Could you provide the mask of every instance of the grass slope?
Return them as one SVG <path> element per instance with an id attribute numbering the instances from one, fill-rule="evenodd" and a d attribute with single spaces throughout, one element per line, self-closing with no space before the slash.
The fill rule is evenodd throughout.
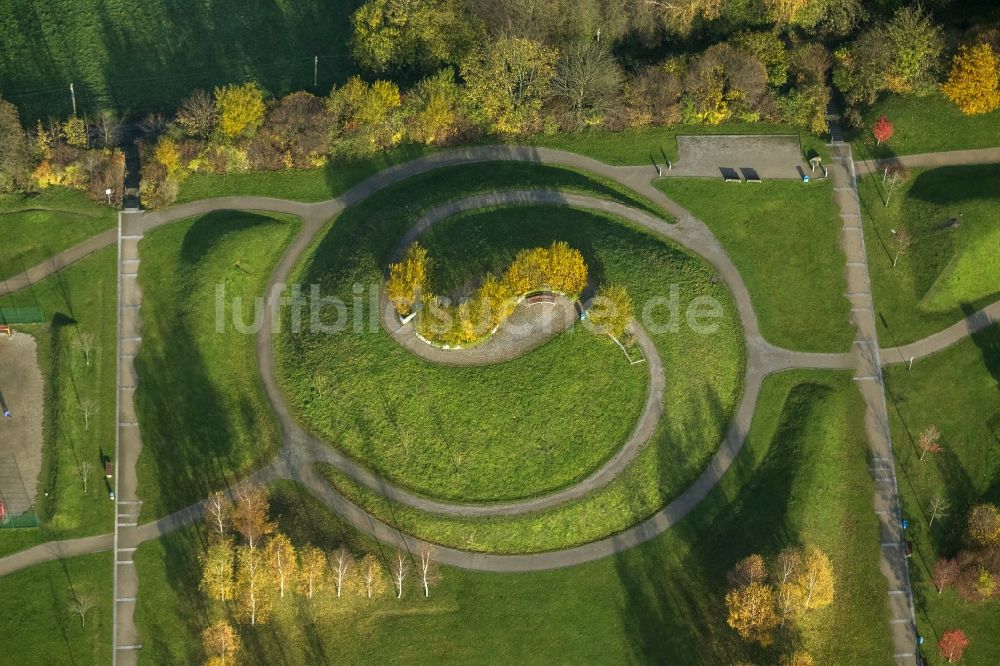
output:
<path id="1" fill-rule="evenodd" d="M 200 0 L 156 1 L 144 3 L 141 8 L 124 0 L 110 0 L 97 4 L 83 0 L 14 0 L 0 4 L 0 85 L 5 97 L 19 106 L 24 120 L 71 114 L 70 83 L 75 83 L 77 107 L 81 116 L 107 107 L 138 115 L 154 110 L 172 111 L 180 99 L 199 88 L 211 90 L 214 86 L 253 79 L 275 96 L 299 89 L 312 89 L 314 56 L 319 56 L 318 91 L 323 94 L 353 71 L 346 42 L 350 34 L 350 15 L 359 2 L 348 0 L 333 7 L 320 1 Z"/>
<path id="2" fill-rule="evenodd" d="M 864 116 L 866 127 L 870 128 L 879 117 L 885 115 L 894 125 L 894 135 L 881 146 L 875 146 L 869 129 L 857 130 L 849 133 L 848 138 L 852 141 L 856 159 L 868 159 L 910 154 L 993 147 L 1000 146 L 1000 110 L 985 114 L 970 116 L 962 114 L 957 107 L 942 94 L 937 93 L 924 97 L 909 95 L 885 95 Z"/>
<path id="3" fill-rule="evenodd" d="M 271 624 L 253 629 L 242 627 L 246 663 L 361 663 L 669 663 L 674 664 L 777 663 L 779 655 L 790 650 L 786 639 L 766 651 L 747 646 L 725 624 L 725 573 L 738 559 L 751 552 L 774 553 L 790 543 L 815 543 L 830 553 L 837 577 L 834 605 L 808 616 L 796 641 L 820 663 L 870 664 L 890 662 L 884 580 L 878 570 L 878 531 L 871 505 L 872 488 L 866 467 L 861 402 L 848 375 L 797 372 L 768 377 L 747 447 L 717 489 L 678 526 L 648 543 L 617 556 L 571 568 L 524 574 L 490 574 L 447 568 L 428 600 L 419 596 L 414 583 L 400 600 L 334 600 L 326 590 L 311 604 L 293 599 L 279 607 Z M 148 648 L 139 653 L 145 664 L 193 663 L 201 658 L 197 637 L 207 622 L 222 611 L 206 605 L 197 589 L 198 531 L 190 529 L 142 546 L 135 556 L 144 587 L 136 615 Z M 329 550 L 344 542 L 357 554 L 369 549 L 389 558 L 391 552 L 369 541 L 328 513 L 307 492 L 283 483 L 274 490 L 273 512 L 280 526 L 298 544 L 313 543 Z"/>
<path id="4" fill-rule="evenodd" d="M 44 540 L 69 538 L 112 531 L 114 508 L 107 495 L 109 489 L 104 481 L 101 454 L 113 455 L 115 411 L 116 255 L 114 248 L 106 248 L 26 290 L 0 299 L 3 306 L 36 306 L 42 309 L 49 322 L 43 325 L 24 325 L 16 328 L 37 337 L 39 362 L 45 382 L 44 439 L 43 465 L 40 474 L 36 507 L 42 523 L 41 530 L 0 531 L 0 553 L 18 550 Z M 93 334 L 96 344 L 89 368 L 76 345 L 83 333 Z M 99 409 L 86 428 L 78 405 L 85 399 L 94 400 Z M 78 475 L 78 464 L 90 461 L 94 469 L 86 496 Z"/>
<path id="5" fill-rule="evenodd" d="M 0 630 L 4 634 L 3 659 L 4 663 L 37 666 L 53 664 L 108 664 L 111 660 L 113 594 L 110 579 L 113 565 L 110 553 L 74 557 L 40 564 L 0 578 Z M 90 596 L 95 606 L 85 616 L 85 625 L 81 623 L 80 617 L 69 610 L 69 604 L 76 596 Z"/>
<path id="6" fill-rule="evenodd" d="M 859 180 L 862 209 L 866 219 L 865 231 L 876 306 L 885 321 L 879 320 L 881 338 L 884 344 L 901 344 L 921 338 L 949 325 L 1000 296 L 1000 228 L 996 224 L 1000 210 L 1000 165 L 976 165 L 913 171 L 909 180 L 896 186 L 889 199 L 889 207 L 884 207 L 885 186 L 877 175 Z M 912 239 L 908 247 L 897 255 L 898 246 L 892 232 L 904 228 Z M 958 229 L 943 229 L 942 225 L 952 219 L 960 219 Z"/>
<path id="7" fill-rule="evenodd" d="M 143 451 L 137 464 L 144 519 L 156 517 L 204 498 L 209 491 L 222 487 L 269 459 L 278 447 L 277 431 L 259 385 L 252 334 L 237 331 L 233 318 L 239 316 L 243 326 L 249 326 L 256 313 L 255 299 L 262 295 L 269 276 L 299 223 L 292 217 L 223 211 L 173 223 L 148 234 L 139 247 L 142 263 L 139 278 L 144 294 L 142 313 L 144 338 L 136 364 L 139 380 L 135 401 L 142 427 Z M 217 285 L 224 288 L 225 319 L 223 332 L 216 327 Z M 235 299 L 241 299 L 241 310 L 234 314 Z"/>
<path id="8" fill-rule="evenodd" d="M 279 367 L 284 375 L 284 387 L 304 423 L 394 481 L 429 492 L 479 498 L 485 490 L 497 495 L 523 478 L 496 478 L 488 465 L 468 470 L 467 439 L 452 433 L 482 422 L 520 429 L 521 418 L 542 424 L 520 441 L 517 437 L 490 438 L 472 432 L 475 452 L 493 450 L 514 474 L 524 475 L 527 468 L 517 454 L 524 447 L 560 437 L 573 424 L 544 415 L 540 423 L 535 405 L 516 421 L 499 417 L 532 382 L 513 363 L 469 374 L 467 386 L 452 379 L 467 372 L 428 365 L 409 355 L 380 330 L 371 335 L 287 335 L 278 342 Z M 626 284 L 638 304 L 669 295 L 670 285 L 676 284 L 681 307 L 700 294 L 716 299 L 723 307 L 724 317 L 717 332 L 703 336 L 681 325 L 677 332 L 659 332 L 657 344 L 666 367 L 668 400 L 673 418 L 654 439 L 654 449 L 669 447 L 678 459 L 668 470 L 643 474 L 644 487 L 631 496 L 621 493 L 600 519 L 616 523 L 634 520 L 633 501 L 647 514 L 662 505 L 662 493 L 672 494 L 698 474 L 717 446 L 739 392 L 742 367 L 742 346 L 729 295 L 722 285 L 711 285 L 709 269 L 699 260 L 648 235 L 632 231 L 609 218 L 573 209 L 539 207 L 471 214 L 445 228 L 434 247 L 440 266 L 468 266 L 468 272 L 479 274 L 506 264 L 519 247 L 544 246 L 559 238 L 580 249 L 597 280 Z M 377 284 L 391 247 L 425 208 L 475 189 L 480 173 L 488 179 L 493 170 L 478 167 L 440 172 L 408 181 L 343 214 L 315 250 L 315 261 L 302 270 L 301 282 L 322 284 L 324 291 L 352 301 L 354 283 Z M 599 373 L 581 369 L 585 382 L 563 379 L 550 395 L 546 379 L 530 392 L 563 401 L 607 401 L 607 394 L 589 392 Z M 413 419 L 414 406 L 431 399 L 443 426 L 429 431 L 426 419 Z M 550 370 L 578 367 L 562 346 L 546 346 L 530 355 L 559 353 Z M 491 397 L 497 391 L 473 393 L 477 386 L 507 392 L 501 401 Z M 588 421 L 600 410 L 576 409 Z M 422 443 L 406 451 L 400 440 Z M 373 405 L 371 385 L 377 385 L 379 400 Z M 466 456 L 462 465 L 453 464 L 455 454 Z M 521 443 L 507 451 L 509 438 Z M 605 423 L 594 439 L 608 430 Z"/>
<path id="9" fill-rule="evenodd" d="M 803 185 L 797 182 L 771 180 L 760 185 L 741 187 L 711 179 L 663 179 L 656 182 L 657 187 L 705 222 L 725 248 L 742 275 L 752 298 L 763 336 L 774 344 L 798 350 L 835 352 L 849 350 L 855 332 L 849 321 L 850 305 L 845 296 L 844 256 L 838 245 L 841 223 L 832 200 L 831 185 L 823 181 Z"/>
<path id="10" fill-rule="evenodd" d="M 235 195 L 270 196 L 287 199 L 310 202 L 326 200 L 340 195 L 355 185 L 386 167 L 412 160 L 426 152 L 401 149 L 373 159 L 332 164 L 325 169 L 227 174 L 192 174 L 182 183 L 178 203 L 213 197 Z M 524 162 L 488 162 L 465 167 L 478 174 L 492 173 L 495 188 L 516 187 L 523 189 L 555 187 L 572 191 L 595 194 L 641 208 L 666 219 L 670 216 L 655 204 L 628 188 L 606 178 L 568 168 Z M 488 189 L 489 181 L 484 177 L 477 187 Z M 444 173 L 455 173 L 456 169 L 449 169 Z"/>
<path id="11" fill-rule="evenodd" d="M 1000 664 L 1000 644 L 996 639 L 996 628 L 1000 623 L 1000 601 L 975 604 L 962 601 L 952 589 L 939 596 L 930 579 L 937 558 L 953 556 L 961 547 L 961 537 L 969 506 L 979 502 L 1000 503 L 1000 354 L 1000 326 L 995 326 L 931 357 L 914 363 L 909 371 L 904 365 L 886 369 L 886 383 L 903 507 L 911 523 L 909 533 L 916 546 L 911 571 L 921 633 L 928 638 L 927 654 L 937 657 L 936 641 L 942 632 L 954 628 L 964 629 L 971 642 L 964 661 L 970 664 Z M 915 442 L 919 432 L 933 423 L 941 429 L 943 452 L 920 461 Z M 948 515 L 929 526 L 928 504 L 939 493 L 952 503 Z"/>
<path id="12" fill-rule="evenodd" d="M 0 233 L 4 241 L 0 244 L 0 278 L 10 277 L 44 261 L 48 258 L 104 230 L 114 226 L 117 218 L 115 209 L 96 204 L 87 198 L 83 193 L 58 187 L 51 187 L 38 194 L 12 195 L 0 195 Z"/>

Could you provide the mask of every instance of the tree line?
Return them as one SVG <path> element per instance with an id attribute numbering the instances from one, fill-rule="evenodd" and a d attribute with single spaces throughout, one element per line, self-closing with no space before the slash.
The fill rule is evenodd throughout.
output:
<path id="1" fill-rule="evenodd" d="M 614 130 L 655 126 L 769 122 L 793 125 L 818 134 L 827 131 L 826 114 L 832 83 L 844 94 L 846 121 L 861 126 L 861 112 L 885 93 L 927 94 L 940 90 L 966 113 L 984 113 L 1000 107 L 998 84 L 1000 31 L 992 29 L 947 30 L 920 6 L 902 6 L 886 16 L 882 4 L 853 0 L 767 0 L 761 4 L 724 0 L 573 0 L 369 0 L 354 12 L 351 48 L 359 72 L 324 96 L 299 91 L 273 101 L 254 83 L 223 85 L 212 91 L 195 91 L 170 114 L 150 114 L 134 127 L 142 136 L 144 202 L 155 207 L 173 201 L 180 182 L 190 173 L 323 167 L 329 160 L 363 158 L 406 144 L 447 146 L 488 137 L 503 140 L 590 128 Z M 124 161 L 116 146 L 124 118 L 109 111 L 39 122 L 25 131 L 14 107 L 0 99 L 0 192 L 58 184 L 87 190 L 101 199 L 109 186 L 118 198 Z"/>
<path id="2" fill-rule="evenodd" d="M 230 495 L 216 491 L 205 500 L 204 518 L 209 541 L 200 556 L 200 589 L 208 599 L 220 605 L 225 615 L 205 629 L 202 636 L 208 664 L 219 666 L 233 663 L 240 646 L 239 633 L 229 620 L 252 627 L 269 621 L 277 607 L 293 597 L 312 600 L 321 594 L 350 604 L 352 599 L 381 600 L 388 598 L 401 599 L 413 585 L 426 598 L 441 579 L 434 547 L 424 544 L 417 553 L 395 552 L 385 560 L 370 552 L 358 558 L 344 545 L 328 553 L 313 545 L 296 546 L 269 517 L 270 505 L 266 487 L 244 483 L 236 486 Z"/>

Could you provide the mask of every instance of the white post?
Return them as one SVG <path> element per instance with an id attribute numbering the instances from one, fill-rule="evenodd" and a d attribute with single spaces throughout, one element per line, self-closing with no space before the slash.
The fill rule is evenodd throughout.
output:
<path id="1" fill-rule="evenodd" d="M 77 114 L 77 108 L 75 96 L 74 84 L 70 82 L 69 90 L 70 88 L 72 102 L 73 112 L 74 118 Z"/>

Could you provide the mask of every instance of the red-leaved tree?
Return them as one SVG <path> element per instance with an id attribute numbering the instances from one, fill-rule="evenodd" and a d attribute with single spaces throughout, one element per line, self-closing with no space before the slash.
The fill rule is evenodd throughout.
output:
<path id="1" fill-rule="evenodd" d="M 939 648 L 941 657 L 951 664 L 961 659 L 965 649 L 969 646 L 969 641 L 962 630 L 956 629 L 944 633 L 941 637 L 939 644 Z"/>
<path id="2" fill-rule="evenodd" d="M 958 577 L 959 571 L 959 566 L 957 561 L 954 559 L 941 558 L 935 565 L 932 578 L 939 594 L 946 588 L 955 583 Z"/>
<path id="3" fill-rule="evenodd" d="M 894 131 L 893 125 L 886 116 L 882 115 L 877 119 L 872 128 L 872 132 L 879 146 L 893 135 Z"/>

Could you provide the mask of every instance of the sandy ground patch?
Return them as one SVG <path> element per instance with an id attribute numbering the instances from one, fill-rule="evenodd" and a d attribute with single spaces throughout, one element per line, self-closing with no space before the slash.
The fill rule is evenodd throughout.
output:
<path id="1" fill-rule="evenodd" d="M 12 339 L 0 334 L 0 399 L 11 415 L 8 419 L 0 415 L 0 492 L 9 514 L 16 515 L 29 509 L 35 498 L 42 457 L 43 378 L 37 361 L 37 346 L 35 338 L 27 334 L 15 332 Z M 23 488 L 17 478 L 19 473 Z"/>

